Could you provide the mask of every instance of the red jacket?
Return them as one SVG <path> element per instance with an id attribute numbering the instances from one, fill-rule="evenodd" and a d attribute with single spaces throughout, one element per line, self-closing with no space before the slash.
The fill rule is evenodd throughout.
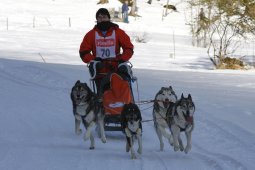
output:
<path id="1" fill-rule="evenodd" d="M 112 35 L 113 31 L 114 30 L 115 30 L 116 40 L 116 45 L 115 52 L 117 56 L 116 55 L 116 60 L 128 61 L 132 56 L 133 54 L 133 45 L 130 40 L 129 36 L 121 29 L 115 24 L 113 24 L 113 25 L 107 32 L 105 36 L 107 37 L 108 36 Z M 92 60 L 95 59 L 96 55 L 95 35 L 96 30 L 100 36 L 103 36 L 101 31 L 95 26 L 95 27 L 86 34 L 80 46 L 80 51 L 79 49 L 80 56 L 83 62 L 88 63 Z M 123 51 L 121 55 L 120 53 L 120 49 L 121 47 Z"/>

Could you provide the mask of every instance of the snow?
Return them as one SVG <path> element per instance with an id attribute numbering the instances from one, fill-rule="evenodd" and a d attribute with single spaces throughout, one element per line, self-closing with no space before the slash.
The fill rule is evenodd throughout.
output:
<path id="1" fill-rule="evenodd" d="M 2 0 L 0 4 L 0 97 L 0 170 L 43 170 L 48 169 L 53 170 L 107 169 L 112 170 L 139 169 L 152 170 L 157 169 L 222 170 L 251 170 L 255 169 L 254 161 L 255 155 L 255 130 L 254 126 L 255 116 L 255 75 L 254 70 L 243 71 L 237 70 L 214 70 L 212 65 L 207 56 L 206 49 L 191 46 L 191 37 L 184 18 L 185 8 L 184 4 L 177 1 L 172 1 L 179 9 L 178 13 L 171 12 L 162 22 L 162 4 L 166 4 L 166 0 L 153 1 L 152 5 L 148 5 L 145 0 L 138 0 L 140 18 L 130 18 L 130 24 L 118 23 L 133 39 L 146 33 L 147 43 L 138 43 L 134 41 L 135 53 L 131 60 L 134 73 L 138 78 L 140 100 L 151 100 L 162 86 L 172 86 L 179 98 L 183 92 L 186 97 L 190 92 L 196 105 L 195 120 L 195 127 L 192 140 L 192 150 L 187 154 L 180 152 L 175 152 L 165 139 L 165 148 L 163 152 L 159 152 L 159 142 L 154 129 L 152 121 L 143 122 L 143 153 L 135 160 L 130 160 L 130 153 L 125 153 L 125 136 L 119 132 L 106 132 L 107 143 L 103 144 L 100 139 L 96 138 L 96 150 L 89 150 L 89 141 L 84 142 L 81 136 L 76 136 L 74 130 L 74 119 L 71 106 L 70 93 L 71 88 L 78 79 L 90 85 L 88 70 L 85 64 L 80 60 L 78 52 L 80 43 L 85 33 L 95 25 L 95 13 L 99 7 L 112 7 L 117 8 L 119 3 L 115 0 L 109 0 L 111 4 L 103 5 L 96 5 L 97 0 L 25 0 L 18 2 L 14 0 Z M 152 120 L 152 103 L 140 106 L 144 120 Z M 136 83 L 134 85 L 134 92 L 137 100 Z M 73 26 L 67 25 L 70 17 Z M 252 49 L 248 50 L 248 55 L 252 55 Z M 6 23 L 7 17 L 9 23 L 7 31 Z M 35 18 L 35 28 L 33 28 L 33 18 Z M 175 40 L 175 52 L 174 49 L 173 36 Z"/>

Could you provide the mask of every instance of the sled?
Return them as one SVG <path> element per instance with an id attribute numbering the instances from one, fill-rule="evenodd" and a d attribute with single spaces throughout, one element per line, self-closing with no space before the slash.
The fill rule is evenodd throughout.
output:
<path id="1" fill-rule="evenodd" d="M 110 82 L 108 89 L 103 92 L 102 101 L 102 105 L 105 116 L 104 123 L 105 131 L 122 131 L 121 124 L 121 114 L 124 104 L 134 103 L 134 97 L 132 89 L 132 83 L 138 80 L 137 79 L 136 77 L 130 76 L 130 80 L 129 78 L 128 80 L 122 77 L 124 76 L 114 72 L 110 74 Z M 91 79 L 93 87 L 93 90 L 96 94 L 95 81 L 95 80 L 97 76 L 96 76 L 92 79 Z M 103 75 L 98 75 L 99 77 Z"/>

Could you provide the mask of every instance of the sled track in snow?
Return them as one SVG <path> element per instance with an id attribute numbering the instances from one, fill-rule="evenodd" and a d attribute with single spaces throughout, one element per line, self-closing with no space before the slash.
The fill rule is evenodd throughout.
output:
<path id="1" fill-rule="evenodd" d="M 247 167 L 241 162 L 236 158 L 230 157 L 231 153 L 228 155 L 220 153 L 216 153 L 208 150 L 203 147 L 197 143 L 195 138 L 193 138 L 193 149 L 196 148 L 199 152 L 194 153 L 197 157 L 208 162 L 213 167 L 218 170 L 224 169 L 229 169 L 229 167 L 232 167 L 232 169 L 245 170 L 247 170 Z M 217 143 L 219 145 L 223 143 L 228 147 L 233 147 L 233 149 L 236 149 L 237 147 L 241 150 L 246 150 L 252 152 L 250 149 L 250 145 L 249 144 L 245 144 L 245 142 L 240 139 L 230 132 L 229 132 L 223 128 L 218 124 L 214 123 L 213 121 L 207 120 L 202 120 L 204 121 L 203 122 L 199 124 L 204 124 L 210 128 L 212 132 L 219 135 L 217 137 L 216 135 L 216 140 L 215 147 L 217 147 Z M 223 140 L 222 143 L 216 141 L 219 140 Z M 229 153 L 231 151 L 225 150 Z M 198 128 L 198 126 L 195 127 Z M 224 150 L 221 151 L 224 152 Z M 230 126 L 229 124 L 228 127 Z M 216 133 L 219 132 L 221 133 Z M 242 147 L 244 148 L 239 148 Z M 215 149 L 218 150 L 220 149 Z"/>
<path id="2" fill-rule="evenodd" d="M 177 161 L 184 159 L 193 159 L 193 161 L 202 164 L 206 167 L 211 167 L 208 169 L 221 170 L 229 169 L 248 170 L 244 163 L 237 159 L 238 158 L 231 157 L 231 153 L 227 154 L 223 154 L 225 150 L 222 150 L 222 153 L 217 153 L 204 148 L 204 146 L 199 146 L 198 142 L 193 135 L 193 144 L 191 152 L 186 155 L 185 153 L 179 151 L 174 153 L 172 146 L 169 151 L 169 144 L 165 142 L 165 147 L 164 152 L 151 151 L 154 153 L 149 155 L 154 157 L 160 164 L 160 169 L 171 169 L 173 164 L 175 168 L 179 166 L 177 162 L 171 159 L 180 159 Z M 241 150 L 249 150 L 254 147 L 252 142 L 250 143 L 245 140 L 247 139 L 241 139 L 236 136 L 231 132 L 227 131 L 226 129 L 222 128 L 220 122 L 215 123 L 215 122 L 208 120 L 204 119 L 202 120 L 196 120 L 197 123 L 195 127 L 195 131 L 202 131 L 197 128 L 206 129 L 206 125 L 211 131 L 213 136 L 216 135 L 216 141 L 215 145 L 220 145 L 217 140 L 225 140 L 227 144 L 226 145 L 230 147 L 233 145 L 234 148 L 242 146 Z M 154 131 L 154 127 L 150 122 L 143 131 Z M 144 164 L 148 161 L 146 152 L 142 157 Z M 205 135 L 211 135 L 205 130 L 200 133 L 205 133 Z M 156 145 L 159 145 L 159 141 L 157 141 Z M 181 169 L 185 169 L 185 167 L 179 167 Z M 145 116 L 148 117 L 148 111 Z M 147 142 L 144 139 L 143 142 Z M 252 141 L 251 139 L 247 141 Z"/>
<path id="3" fill-rule="evenodd" d="M 205 153 L 205 154 L 198 153 L 194 153 L 192 154 L 197 156 L 196 157 L 204 161 L 211 167 L 214 169 L 219 170 L 234 169 L 243 170 L 247 170 L 247 168 L 241 163 L 235 159 L 230 157 L 226 155 L 215 153 L 210 152 L 206 151 L 203 149 L 199 147 L 195 146 L 197 148 L 201 151 Z M 230 167 L 232 168 L 229 168 Z"/>
<path id="4" fill-rule="evenodd" d="M 197 165 L 197 169 L 220 170 L 230 169 L 247 170 L 245 159 L 250 160 L 253 159 L 241 153 L 244 158 L 239 160 L 236 155 L 231 153 L 239 153 L 239 151 L 247 152 L 251 155 L 250 153 L 255 152 L 254 139 L 251 135 L 230 122 L 219 120 L 213 121 L 212 117 L 206 117 L 206 115 L 201 115 L 195 120 L 196 124 L 194 131 L 195 133 L 201 135 L 206 138 L 199 144 L 201 137 L 197 136 L 193 136 L 192 143 L 193 143 L 191 152 L 187 154 L 180 152 L 174 152 L 172 147 L 170 147 L 168 143 L 165 142 L 165 152 L 158 152 L 159 142 L 156 136 L 152 121 L 145 123 L 144 136 L 146 140 L 143 140 L 145 147 L 147 142 L 151 145 L 144 148 L 141 156 L 137 154 L 137 160 L 130 160 L 130 153 L 126 153 L 124 150 L 125 137 L 114 136 L 109 138 L 108 143 L 114 143 L 119 145 L 117 149 L 114 145 L 113 150 L 111 150 L 105 146 L 96 147 L 96 152 L 83 150 L 88 144 L 88 142 L 82 144 L 80 149 L 77 155 L 79 155 L 78 160 L 75 160 L 78 169 L 82 169 L 86 168 L 84 162 L 87 158 L 92 167 L 98 165 L 96 158 L 106 157 L 105 162 L 119 163 L 119 162 L 124 164 L 127 162 L 134 165 L 134 169 L 152 169 L 151 162 L 155 163 L 155 167 L 159 169 L 171 170 L 174 169 L 188 169 L 190 165 Z M 56 91 L 60 93 L 66 93 L 68 84 L 63 76 L 53 71 L 52 71 L 34 66 L 25 66 L 23 67 L 17 66 L 13 68 L 0 68 L 0 78 L 4 80 L 10 81 L 18 85 L 31 87 L 40 89 L 47 89 Z M 0 162 L 8 157 L 11 149 L 6 147 L 0 155 Z M 146 110 L 144 113 L 144 119 L 152 119 L 151 111 Z M 234 133 L 242 134 L 243 139 Z M 213 141 L 207 141 L 206 137 L 215 140 Z M 212 148 L 211 144 L 215 144 L 216 150 Z M 26 129 L 33 128 L 31 124 L 25 125 L 30 127 Z M 27 77 L 18 75 L 26 74 L 29 73 Z M 206 113 L 204 108 L 202 108 L 201 112 Z M 97 144 L 101 141 L 97 138 L 96 140 Z M 112 165 L 105 167 L 110 169 Z M 120 161 L 116 161 L 119 157 Z M 121 139 L 121 145 L 119 143 Z M 94 156 L 91 158 L 88 156 Z"/>

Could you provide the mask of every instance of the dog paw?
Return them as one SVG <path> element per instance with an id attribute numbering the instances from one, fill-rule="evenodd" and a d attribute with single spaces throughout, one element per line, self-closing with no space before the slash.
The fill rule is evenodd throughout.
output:
<path id="1" fill-rule="evenodd" d="M 191 149 L 192 148 L 187 146 L 184 151 L 186 154 L 191 150 Z"/>
<path id="2" fill-rule="evenodd" d="M 82 130 L 80 129 L 76 130 L 75 131 L 76 135 L 80 135 L 82 132 Z"/>
<path id="3" fill-rule="evenodd" d="M 180 149 L 179 146 L 174 146 L 174 151 L 178 151 Z"/>
<path id="4" fill-rule="evenodd" d="M 142 154 L 142 149 L 140 148 L 138 148 L 137 152 L 140 154 Z"/>
<path id="5" fill-rule="evenodd" d="M 93 146 L 92 146 L 88 149 L 93 150 L 96 148 Z"/>
<path id="6" fill-rule="evenodd" d="M 134 154 L 132 154 L 131 157 L 131 159 L 137 159 L 136 155 Z"/>
<path id="7" fill-rule="evenodd" d="M 102 143 L 106 143 L 106 138 L 101 138 Z"/>
<path id="8" fill-rule="evenodd" d="M 181 152 L 185 150 L 184 149 L 183 145 L 180 145 L 179 147 Z"/>

